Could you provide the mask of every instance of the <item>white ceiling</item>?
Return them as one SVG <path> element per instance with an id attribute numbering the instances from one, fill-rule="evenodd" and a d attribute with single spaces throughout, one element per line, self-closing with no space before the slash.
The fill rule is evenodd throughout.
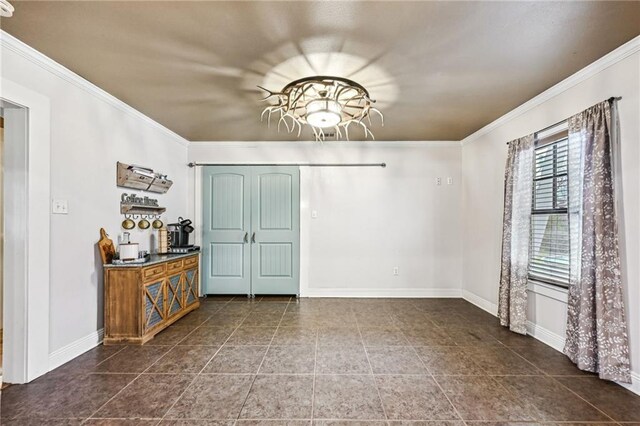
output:
<path id="1" fill-rule="evenodd" d="M 371 126 L 377 140 L 460 140 L 617 47 L 640 34 L 640 2 L 485 2 L 327 1 L 272 2 L 232 1 L 129 1 L 16 1 L 14 17 L 0 21 L 3 29 L 57 61 L 191 141 L 239 141 L 296 140 L 296 136 L 278 132 L 260 121 L 263 95 L 255 85 L 278 90 L 291 80 L 311 75 L 337 75 L 350 78 L 367 87 L 385 117 L 385 127 Z M 302 135 L 303 140 L 312 139 L 311 132 Z"/>

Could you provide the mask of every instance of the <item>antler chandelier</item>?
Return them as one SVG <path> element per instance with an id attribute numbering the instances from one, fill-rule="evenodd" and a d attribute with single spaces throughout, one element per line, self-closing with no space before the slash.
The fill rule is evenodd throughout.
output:
<path id="1" fill-rule="evenodd" d="M 270 125 L 274 113 L 278 121 L 278 132 L 283 124 L 289 134 L 297 130 L 299 138 L 303 125 L 309 125 L 317 141 L 324 141 L 327 135 L 326 129 L 334 128 L 336 138 L 346 137 L 349 141 L 349 127 L 353 125 L 364 129 L 365 139 L 369 137 L 375 139 L 365 121 L 371 126 L 371 116 L 374 112 L 380 116 L 382 126 L 384 125 L 382 113 L 371 105 L 375 102 L 364 87 L 353 81 L 345 78 L 328 76 L 313 76 L 296 80 L 288 84 L 279 92 L 273 92 L 258 85 L 260 89 L 264 90 L 269 94 L 261 100 L 275 99 L 277 103 L 268 106 L 262 111 L 261 122 L 267 115 L 267 120 Z"/>

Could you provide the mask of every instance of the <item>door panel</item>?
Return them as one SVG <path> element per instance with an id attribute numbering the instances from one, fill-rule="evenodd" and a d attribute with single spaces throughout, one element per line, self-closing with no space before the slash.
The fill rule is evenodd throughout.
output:
<path id="1" fill-rule="evenodd" d="M 203 167 L 203 267 L 203 287 L 208 294 L 250 294 L 251 290 L 249 234 L 251 209 L 250 204 L 251 189 L 250 182 L 251 170 L 247 167 Z"/>
<path id="2" fill-rule="evenodd" d="M 274 167 L 252 167 L 251 187 L 252 191 L 251 217 L 252 231 L 251 257 L 252 269 L 252 294 L 299 294 L 299 168 L 280 166 Z"/>

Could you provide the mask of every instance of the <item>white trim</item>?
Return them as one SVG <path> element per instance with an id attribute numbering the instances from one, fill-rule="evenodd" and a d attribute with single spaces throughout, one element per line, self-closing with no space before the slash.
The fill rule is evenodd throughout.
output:
<path id="1" fill-rule="evenodd" d="M 361 298 L 461 298 L 461 293 L 460 289 L 441 288 L 309 288 L 301 289 L 301 297 L 316 297 Z"/>
<path id="2" fill-rule="evenodd" d="M 522 115 L 532 109 L 546 102 L 565 91 L 588 79 L 598 73 L 635 53 L 640 51 L 640 36 L 638 36 L 582 69 L 548 89 L 502 116 L 468 136 L 464 138 L 461 142 L 463 146 L 480 138 L 506 123 Z"/>
<path id="3" fill-rule="evenodd" d="M 495 316 L 497 316 L 498 309 L 497 305 L 468 291 L 463 289 L 462 292 L 462 298 L 466 300 L 476 306 Z"/>
<path id="4" fill-rule="evenodd" d="M 222 148 L 257 148 L 267 146 L 272 148 L 296 146 L 311 147 L 321 147 L 325 146 L 340 147 L 354 147 L 363 148 L 367 146 L 371 146 L 377 148 L 403 148 L 426 147 L 456 147 L 461 146 L 461 141 L 326 141 L 321 143 L 313 141 L 190 141 L 190 147 L 205 147 L 209 148 L 213 147 Z"/>
<path id="5" fill-rule="evenodd" d="M 14 110 L 24 114 L 27 120 L 16 120 L 13 129 L 5 125 L 5 153 L 3 160 L 5 164 L 5 197 L 15 197 L 18 201 L 4 204 L 5 212 L 5 223 L 12 223 L 11 232 L 5 229 L 5 245 L 4 282 L 15 284 L 4 288 L 4 342 L 11 352 L 3 351 L 3 379 L 11 383 L 26 383 L 48 372 L 49 342 L 50 226 L 50 99 L 42 95 L 4 78 L 0 78 L 0 98 L 24 108 Z M 21 140 L 19 144 L 7 144 L 10 137 Z M 21 135 L 10 136 L 10 131 L 19 131 Z"/>
<path id="6" fill-rule="evenodd" d="M 100 329 L 63 347 L 55 351 L 49 355 L 49 371 L 51 371 L 101 344 L 103 340 L 104 329 Z"/>
<path id="7" fill-rule="evenodd" d="M 568 301 L 568 289 L 544 283 L 529 280 L 528 282 L 527 291 L 540 295 L 562 302 L 567 305 Z"/>
<path id="8" fill-rule="evenodd" d="M 84 90 L 88 93 L 118 109 L 161 131 L 171 137 L 174 141 L 182 146 L 188 146 L 189 142 L 184 138 L 114 96 L 43 54 L 2 30 L 0 30 L 0 42 L 1 46 L 21 56 L 66 81 Z"/>
<path id="9" fill-rule="evenodd" d="M 528 334 L 540 341 L 560 352 L 563 352 L 565 342 L 565 338 L 545 328 L 538 325 L 531 321 L 527 321 L 527 334 Z"/>

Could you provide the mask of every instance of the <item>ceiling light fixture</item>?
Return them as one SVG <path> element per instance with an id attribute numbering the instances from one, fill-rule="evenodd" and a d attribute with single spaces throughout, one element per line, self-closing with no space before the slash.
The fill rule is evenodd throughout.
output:
<path id="1" fill-rule="evenodd" d="M 299 138 L 303 125 L 309 125 L 317 141 L 324 141 L 326 137 L 325 129 L 334 129 L 337 138 L 345 137 L 349 141 L 349 127 L 353 125 L 362 127 L 366 138 L 376 139 L 364 120 L 371 126 L 371 114 L 375 112 L 380 116 L 381 124 L 385 125 L 382 113 L 371 105 L 375 102 L 364 87 L 353 81 L 345 78 L 328 76 L 313 76 L 296 80 L 288 84 L 279 92 L 274 92 L 259 86 L 258 87 L 269 94 L 262 100 L 276 99 L 276 103 L 268 106 L 262 111 L 261 122 L 266 114 L 269 125 L 274 112 L 278 118 L 278 132 L 282 123 L 290 134 L 297 129 Z"/>
<path id="2" fill-rule="evenodd" d="M 7 0 L 0 0 L 0 17 L 10 17 L 12 16 L 15 9 L 14 8 Z"/>

